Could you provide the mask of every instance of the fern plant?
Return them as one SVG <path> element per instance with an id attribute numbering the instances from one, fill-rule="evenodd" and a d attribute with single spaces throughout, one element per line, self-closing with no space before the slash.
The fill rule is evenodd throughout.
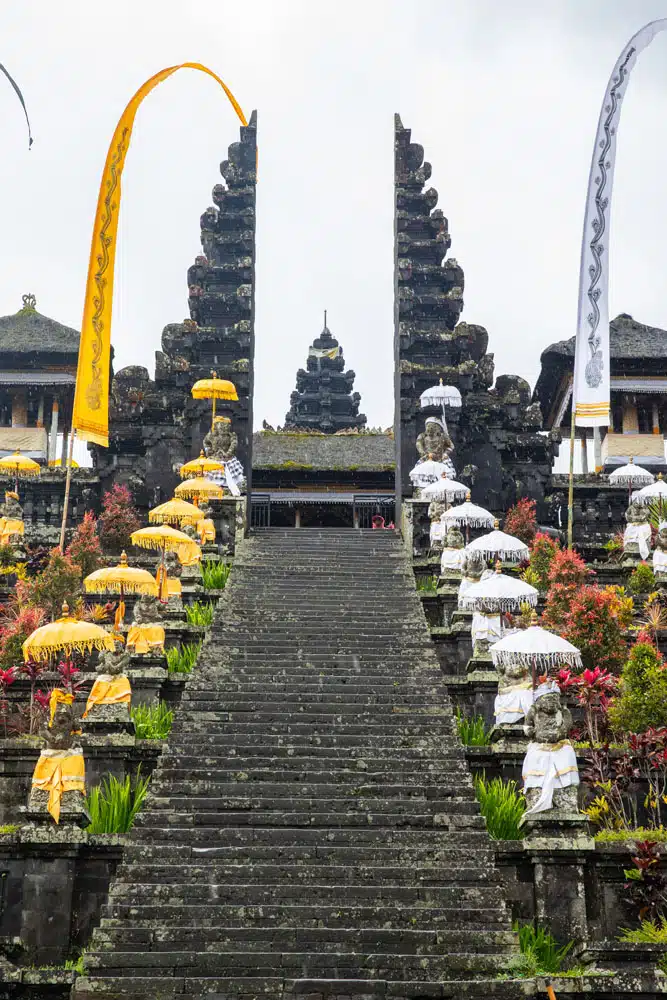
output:
<path id="1" fill-rule="evenodd" d="M 638 928 L 632 929 L 626 928 L 622 928 L 619 940 L 624 942 L 635 943 L 667 944 L 667 917 L 663 915 L 654 920 L 642 920 Z"/>
<path id="2" fill-rule="evenodd" d="M 198 656 L 202 643 L 195 643 L 193 644 L 184 644 L 179 648 L 173 647 L 166 650 L 166 656 L 169 673 L 179 673 L 188 674 L 192 672 Z"/>
<path id="3" fill-rule="evenodd" d="M 438 576 L 433 575 L 428 577 L 422 577 L 417 580 L 416 586 L 417 592 L 432 593 L 436 593 L 438 584 Z"/>
<path id="4" fill-rule="evenodd" d="M 521 952 L 535 968 L 535 974 L 556 974 L 560 972 L 567 956 L 573 947 L 573 940 L 561 947 L 551 934 L 543 928 L 530 923 L 520 924 L 518 922 L 513 925 L 513 929 L 518 935 Z"/>
<path id="5" fill-rule="evenodd" d="M 226 586 L 232 568 L 231 564 L 218 561 L 207 560 L 202 562 L 201 567 L 203 585 L 205 590 L 221 590 Z"/>
<path id="6" fill-rule="evenodd" d="M 214 611 L 214 605 L 209 602 L 196 602 L 186 607 L 186 614 L 187 622 L 192 625 L 204 627 L 208 627 L 212 624 Z"/>
<path id="7" fill-rule="evenodd" d="M 485 820 L 488 832 L 491 838 L 499 840 L 519 840 L 522 835 L 520 824 L 526 809 L 524 794 L 517 789 L 516 781 L 503 781 L 500 777 L 489 780 L 483 775 L 474 776 L 474 786 L 481 813 Z"/>
<path id="8" fill-rule="evenodd" d="M 167 738 L 172 727 L 174 714 L 163 701 L 150 705 L 138 704 L 131 709 L 131 716 L 135 725 L 135 731 L 137 739 L 162 740 Z"/>
<path id="9" fill-rule="evenodd" d="M 150 779 L 137 773 L 134 784 L 129 774 L 122 783 L 112 775 L 104 779 L 102 784 L 91 789 L 86 799 L 86 806 L 92 821 L 86 831 L 92 834 L 120 834 L 129 832 L 146 795 Z"/>

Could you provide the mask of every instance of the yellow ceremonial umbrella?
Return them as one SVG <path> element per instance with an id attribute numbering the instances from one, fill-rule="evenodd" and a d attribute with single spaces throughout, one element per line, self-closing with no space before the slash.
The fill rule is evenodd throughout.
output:
<path id="1" fill-rule="evenodd" d="M 204 518 L 204 514 L 196 505 L 179 498 L 173 498 L 149 511 L 149 522 L 161 524 L 165 523 L 181 525 L 186 524 L 192 525 Z"/>
<path id="2" fill-rule="evenodd" d="M 114 637 L 103 628 L 93 623 L 70 617 L 68 604 L 64 603 L 62 608 L 63 616 L 55 621 L 42 626 L 33 631 L 24 642 L 22 648 L 25 661 L 34 660 L 47 660 L 55 653 L 62 652 L 69 656 L 73 651 L 88 652 L 94 649 L 112 651 L 116 650 Z"/>
<path id="3" fill-rule="evenodd" d="M 86 592 L 99 593 L 116 593 L 120 595 L 120 600 L 115 619 L 115 628 L 119 629 L 122 624 L 125 612 L 125 606 L 124 597 L 126 593 L 145 594 L 152 596 L 158 596 L 158 587 L 155 579 L 149 571 L 128 565 L 126 552 L 122 552 L 119 564 L 111 567 L 105 567 L 95 571 L 86 577 L 83 582 Z"/>
<path id="4" fill-rule="evenodd" d="M 222 498 L 224 494 L 223 488 L 218 484 L 209 479 L 201 477 L 196 477 L 185 481 L 177 486 L 174 491 L 175 496 L 179 498 L 216 499 Z"/>
<path id="5" fill-rule="evenodd" d="M 198 380 L 192 387 L 191 394 L 194 399 L 212 399 L 212 428 L 215 420 L 216 402 L 217 399 L 232 401 L 238 401 L 238 396 L 236 388 L 232 382 L 217 377 L 217 372 L 211 371 L 211 378 Z"/>
<path id="6" fill-rule="evenodd" d="M 201 555 L 201 550 L 198 544 L 186 534 L 166 524 L 139 529 L 130 535 L 132 544 L 147 549 L 159 549 L 161 553 L 161 560 L 156 579 L 160 600 L 164 602 L 168 599 L 168 583 L 167 572 L 164 557 L 166 551 L 177 551 L 181 560 L 185 557 L 194 558 Z"/>
<path id="7" fill-rule="evenodd" d="M 194 476 L 202 477 L 207 472 L 212 472 L 224 470 L 224 463 L 211 458 L 206 457 L 202 449 L 199 457 L 188 462 L 181 466 L 180 471 L 181 478 L 185 479 Z"/>
<path id="8" fill-rule="evenodd" d="M 49 460 L 48 465 L 50 467 L 60 467 L 64 465 L 68 465 L 72 468 L 80 468 L 79 463 L 73 459 L 63 462 L 61 458 Z"/>
<path id="9" fill-rule="evenodd" d="M 35 477 L 40 475 L 41 469 L 40 465 L 35 461 L 24 455 L 17 449 L 13 454 L 0 459 L 0 472 L 8 473 L 13 475 L 15 480 L 15 489 L 18 494 L 18 478 L 31 477 Z"/>

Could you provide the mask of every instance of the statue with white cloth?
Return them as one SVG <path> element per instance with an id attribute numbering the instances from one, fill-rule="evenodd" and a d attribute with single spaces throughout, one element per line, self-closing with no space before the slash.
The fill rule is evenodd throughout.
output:
<path id="1" fill-rule="evenodd" d="M 524 819 L 556 809 L 567 814 L 578 813 L 578 795 L 579 775 L 575 751 L 568 737 L 572 722 L 571 712 L 561 705 L 560 692 L 550 691 L 537 699 L 527 712 L 523 731 L 530 740 L 523 764 L 524 789 L 528 806 Z"/>
<path id="2" fill-rule="evenodd" d="M 647 507 L 632 503 L 628 506 L 625 517 L 627 523 L 623 538 L 623 559 L 634 562 L 647 559 L 650 551 L 651 535 L 650 513 Z"/>
<path id="3" fill-rule="evenodd" d="M 445 532 L 444 545 L 441 558 L 441 575 L 447 575 L 453 573 L 460 573 L 462 569 L 464 558 L 465 541 L 462 533 L 458 527 L 454 525 L 447 527 L 446 523 L 441 525 Z"/>
<path id="4" fill-rule="evenodd" d="M 556 684 L 545 677 L 534 687 L 530 673 L 522 663 L 516 662 L 500 662 L 495 665 L 499 676 L 498 694 L 495 699 L 494 710 L 496 726 L 513 725 L 523 720 L 538 698 L 551 692 L 559 692 Z"/>
<path id="5" fill-rule="evenodd" d="M 660 522 L 653 555 L 653 570 L 656 583 L 663 585 L 667 585 L 667 521 Z"/>

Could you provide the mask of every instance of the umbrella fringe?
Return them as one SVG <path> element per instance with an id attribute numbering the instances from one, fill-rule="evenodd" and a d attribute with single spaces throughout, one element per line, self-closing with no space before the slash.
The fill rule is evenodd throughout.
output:
<path id="1" fill-rule="evenodd" d="M 464 594 L 459 601 L 459 610 L 495 612 L 506 612 L 519 611 L 522 604 L 527 604 L 534 608 L 537 604 L 538 594 L 530 594 L 520 597 L 509 597 L 467 598 Z"/>
<path id="2" fill-rule="evenodd" d="M 64 642 L 46 646 L 24 644 L 23 648 L 24 654 L 36 660 L 48 660 L 54 652 L 59 652 L 69 656 L 75 651 L 83 654 L 94 649 L 111 651 L 115 650 L 115 644 L 110 635 L 108 639 L 93 639 L 84 641 Z"/>
<path id="3" fill-rule="evenodd" d="M 491 654 L 494 665 L 524 665 L 529 667 L 533 665 L 550 667 L 565 663 L 572 666 L 582 667 L 581 654 L 572 652 L 550 653 L 532 653 L 513 651 L 495 651 L 491 649 Z"/>
<path id="4" fill-rule="evenodd" d="M 147 582 L 141 583 L 136 583 L 109 581 L 95 581 L 89 582 L 84 580 L 84 587 L 87 593 L 99 594 L 106 593 L 122 593 L 144 594 L 155 595 L 155 585 L 154 580 L 152 585 Z"/>
<path id="5" fill-rule="evenodd" d="M 509 550 L 483 549 L 476 545 L 474 547 L 468 546 L 469 551 L 474 551 L 481 554 L 485 560 L 499 559 L 503 562 L 514 562 L 519 563 L 529 558 L 529 549 Z"/>

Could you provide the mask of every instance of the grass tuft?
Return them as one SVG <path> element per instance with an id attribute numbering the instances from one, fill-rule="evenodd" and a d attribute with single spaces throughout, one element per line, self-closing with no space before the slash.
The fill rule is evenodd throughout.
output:
<path id="1" fill-rule="evenodd" d="M 135 724 L 135 731 L 137 739 L 158 740 L 163 740 L 167 738 L 172 727 L 174 714 L 163 701 L 150 705 L 138 704 L 131 709 L 131 716 Z"/>

